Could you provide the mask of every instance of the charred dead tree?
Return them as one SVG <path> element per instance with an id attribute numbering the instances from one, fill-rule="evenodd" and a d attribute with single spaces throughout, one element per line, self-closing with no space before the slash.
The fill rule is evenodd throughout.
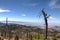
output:
<path id="1" fill-rule="evenodd" d="M 6 18 L 6 25 L 5 34 L 5 38 L 9 37 L 8 36 L 8 18 Z"/>
<path id="2" fill-rule="evenodd" d="M 49 17 L 45 12 L 43 8 L 42 13 L 42 14 L 44 17 L 46 28 L 46 33 L 45 37 L 46 35 L 45 40 L 49 39 L 48 38 L 48 22 L 47 18 Z"/>

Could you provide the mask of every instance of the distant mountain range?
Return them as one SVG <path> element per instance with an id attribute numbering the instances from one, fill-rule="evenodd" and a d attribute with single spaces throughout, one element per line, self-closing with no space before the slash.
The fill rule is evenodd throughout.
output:
<path id="1" fill-rule="evenodd" d="M 18 24 L 22 25 L 33 26 L 38 26 L 43 25 L 38 23 L 33 22 L 35 23 L 31 22 L 26 22 L 14 21 L 8 21 L 8 24 Z M 0 21 L 0 23 L 7 23 L 4 21 Z"/>
<path id="2" fill-rule="evenodd" d="M 37 28 L 37 27 L 42 28 L 45 30 L 45 25 L 36 23 L 28 22 L 23 22 L 13 21 L 9 21 L 8 24 L 15 24 L 24 25 Z M 57 25 L 53 26 L 52 25 L 47 27 L 49 27 L 48 31 L 49 30 L 53 30 L 51 29 L 58 30 L 60 33 L 60 26 L 55 26 Z M 5 25 L 6 22 L 4 21 L 0 21 L 0 27 Z"/>
<path id="3" fill-rule="evenodd" d="M 8 21 L 8 24 L 16 24 L 29 26 L 35 26 L 44 28 L 45 27 L 44 23 L 40 23 L 34 22 L 26 22 L 14 21 Z M 60 25 L 55 25 L 50 23 L 49 25 L 49 29 L 51 27 L 58 26 Z M 6 23 L 6 21 L 0 21 L 0 25 L 4 25 L 1 23 Z"/>

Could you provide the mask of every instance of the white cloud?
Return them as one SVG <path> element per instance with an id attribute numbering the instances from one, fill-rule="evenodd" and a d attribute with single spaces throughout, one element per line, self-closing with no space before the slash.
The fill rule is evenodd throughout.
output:
<path id="1" fill-rule="evenodd" d="M 55 6 L 57 2 L 57 0 L 51 0 L 49 4 L 49 6 Z"/>
<path id="2" fill-rule="evenodd" d="M 48 18 L 48 22 L 54 22 L 55 18 L 51 16 Z"/>
<path id="3" fill-rule="evenodd" d="M 50 0 L 49 5 L 48 3 L 49 7 L 54 8 L 60 8 L 60 4 L 57 2 L 60 0 Z"/>
<path id="4" fill-rule="evenodd" d="M 49 19 L 56 19 L 54 17 L 50 16 Z"/>
<path id="5" fill-rule="evenodd" d="M 53 23 L 60 24 L 60 20 L 54 17 L 49 17 L 48 21 L 49 23 Z"/>
<path id="6" fill-rule="evenodd" d="M 37 6 L 37 3 L 29 3 L 31 4 L 27 4 L 30 6 Z"/>
<path id="7" fill-rule="evenodd" d="M 38 3 L 22 3 L 23 6 L 29 6 L 34 7 L 38 5 Z"/>
<path id="8" fill-rule="evenodd" d="M 1 9 L 0 7 L 0 12 L 10 12 L 10 10 L 6 9 Z"/>
<path id="9" fill-rule="evenodd" d="M 26 14 L 22 14 L 22 16 L 26 16 Z"/>

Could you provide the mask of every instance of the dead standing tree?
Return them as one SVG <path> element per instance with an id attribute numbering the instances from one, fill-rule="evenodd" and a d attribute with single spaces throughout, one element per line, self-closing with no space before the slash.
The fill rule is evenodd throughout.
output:
<path id="1" fill-rule="evenodd" d="M 8 33 L 7 35 L 8 31 L 8 18 L 6 18 L 6 29 L 5 33 L 6 31 L 5 35 L 6 39 L 8 37 Z"/>
<path id="2" fill-rule="evenodd" d="M 48 24 L 47 20 L 48 21 L 47 19 L 49 16 L 48 17 L 44 10 L 43 8 L 42 13 L 42 14 L 44 17 L 46 28 L 46 33 L 45 37 L 46 35 L 45 40 L 49 39 L 48 38 Z"/>

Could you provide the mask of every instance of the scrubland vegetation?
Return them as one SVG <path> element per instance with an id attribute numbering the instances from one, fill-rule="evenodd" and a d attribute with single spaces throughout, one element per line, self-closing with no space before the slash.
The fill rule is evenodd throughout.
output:
<path id="1" fill-rule="evenodd" d="M 37 27 L 23 25 L 14 24 L 10 24 L 7 26 L 3 24 L 4 25 L 0 26 L 0 39 L 3 40 L 1 39 L 14 40 L 44 40 L 45 38 L 45 29 L 39 28 L 36 26 Z M 60 40 L 60 32 L 55 30 L 56 29 L 53 29 L 49 28 L 48 33 L 48 40 Z"/>

